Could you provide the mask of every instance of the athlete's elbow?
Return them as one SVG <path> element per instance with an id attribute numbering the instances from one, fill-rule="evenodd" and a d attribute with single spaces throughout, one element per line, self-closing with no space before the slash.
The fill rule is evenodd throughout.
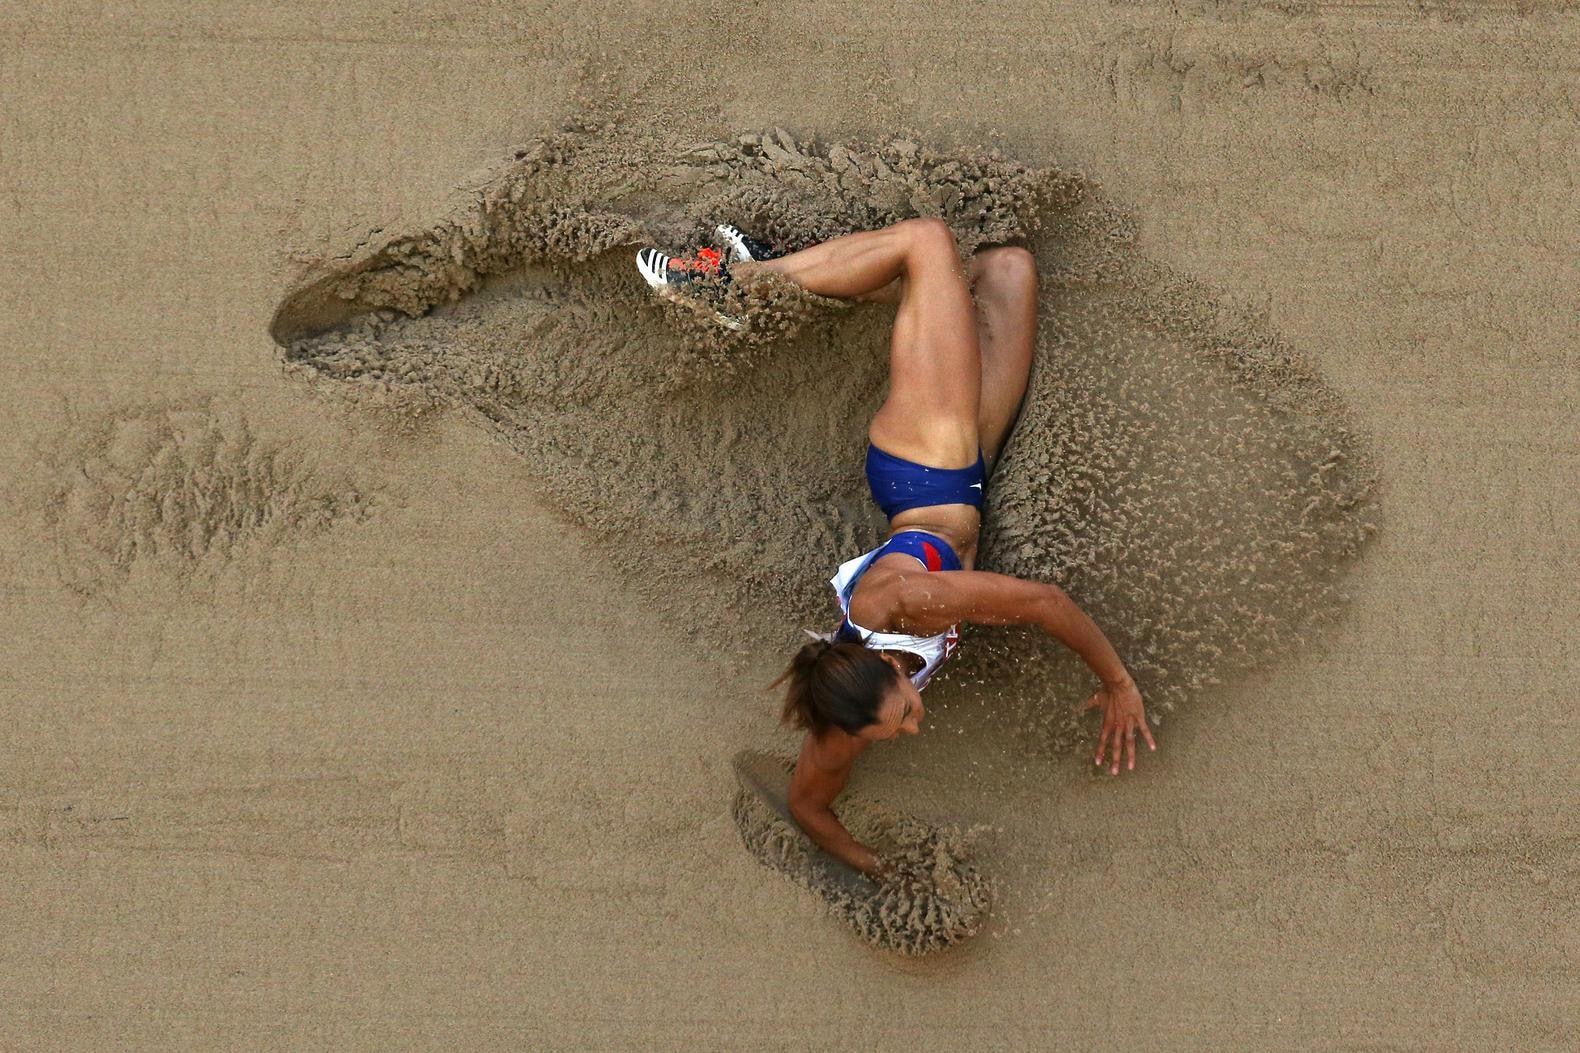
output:
<path id="1" fill-rule="evenodd" d="M 1032 617 L 1028 618 L 1028 622 L 1039 625 L 1052 632 L 1051 627 L 1061 624 L 1067 620 L 1074 606 L 1067 594 L 1056 585 L 1049 583 L 1040 583 L 1032 603 Z"/>
<path id="2" fill-rule="evenodd" d="M 790 807 L 790 817 L 805 829 L 807 824 L 817 822 L 817 812 L 826 811 L 826 805 L 822 805 L 806 795 L 793 792 L 787 802 Z"/>
<path id="3" fill-rule="evenodd" d="M 827 805 L 797 794 L 790 794 L 788 801 L 788 806 L 791 816 L 804 832 L 811 833 L 820 825 L 819 821 L 829 810 Z"/>

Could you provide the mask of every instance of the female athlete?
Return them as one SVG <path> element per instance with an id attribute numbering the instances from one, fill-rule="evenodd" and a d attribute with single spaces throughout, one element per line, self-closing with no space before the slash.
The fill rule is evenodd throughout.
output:
<path id="1" fill-rule="evenodd" d="M 866 475 L 875 501 L 889 519 L 889 536 L 880 546 L 840 565 L 832 581 L 842 616 L 837 632 L 803 645 L 775 686 L 788 681 L 784 720 L 807 731 L 790 784 L 790 810 L 801 827 L 824 850 L 871 877 L 886 878 L 888 866 L 844 828 L 832 809 L 859 755 L 875 742 L 919 733 L 924 712 L 920 691 L 957 646 L 959 624 L 1035 625 L 1075 651 L 1102 683 L 1085 705 L 1103 714 L 1095 763 L 1134 769 L 1137 733 L 1155 750 L 1139 690 L 1104 634 L 1057 585 L 974 570 L 986 481 L 1014 423 L 1027 386 L 1036 337 L 1036 273 L 1032 255 L 1020 247 L 979 250 L 963 267 L 953 233 L 940 219 L 909 219 L 883 229 L 847 235 L 782 256 L 729 225 L 715 228 L 730 258 L 711 248 L 683 260 L 647 248 L 638 253 L 638 268 L 652 287 L 686 300 L 757 267 L 770 270 L 821 296 L 898 303 L 890 346 L 890 394 L 869 424 Z M 719 313 L 722 323 L 739 328 L 740 321 Z"/>

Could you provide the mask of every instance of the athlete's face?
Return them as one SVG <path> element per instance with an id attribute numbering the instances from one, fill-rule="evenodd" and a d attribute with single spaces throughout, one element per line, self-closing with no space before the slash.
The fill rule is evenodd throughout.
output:
<path id="1" fill-rule="evenodd" d="M 874 741 L 891 739 L 904 735 L 919 735 L 925 711 L 919 691 L 911 682 L 902 663 L 891 655 L 885 654 L 884 658 L 892 664 L 900 674 L 895 685 L 888 693 L 880 708 L 877 722 L 862 729 L 861 735 Z"/>

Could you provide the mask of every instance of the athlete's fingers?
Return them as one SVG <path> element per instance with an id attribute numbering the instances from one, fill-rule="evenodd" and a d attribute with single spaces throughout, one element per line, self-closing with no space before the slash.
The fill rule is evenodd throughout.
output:
<path id="1" fill-rule="evenodd" d="M 1127 762 L 1127 770 L 1134 770 L 1135 764 L 1135 728 L 1132 726 L 1126 733 L 1125 741 Z"/>
<path id="2" fill-rule="evenodd" d="M 1155 741 L 1144 717 L 1140 725 L 1142 733 L 1151 750 L 1155 750 L 1156 746 Z"/>
<path id="3" fill-rule="evenodd" d="M 1120 766 L 1122 747 L 1122 728 L 1116 723 L 1113 732 L 1111 763 L 1111 775 L 1118 775 Z"/>
<path id="4" fill-rule="evenodd" d="M 1099 733 L 1099 743 L 1096 758 L 1096 763 L 1099 767 L 1103 764 L 1105 751 L 1108 742 L 1111 723 L 1106 718 Z"/>

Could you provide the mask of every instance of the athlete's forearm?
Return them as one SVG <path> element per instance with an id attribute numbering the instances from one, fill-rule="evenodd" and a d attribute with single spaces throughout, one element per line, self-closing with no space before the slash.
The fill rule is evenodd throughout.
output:
<path id="1" fill-rule="evenodd" d="M 1117 685 L 1127 682 L 1130 677 L 1119 655 L 1097 625 L 1057 585 L 1047 584 L 1038 626 L 1076 652 L 1105 685 Z"/>
<path id="2" fill-rule="evenodd" d="M 803 831 L 824 851 L 857 870 L 871 877 L 876 877 L 880 866 L 877 855 L 854 838 L 840 822 L 831 809 L 825 806 L 820 808 L 792 808 L 792 814 Z"/>

